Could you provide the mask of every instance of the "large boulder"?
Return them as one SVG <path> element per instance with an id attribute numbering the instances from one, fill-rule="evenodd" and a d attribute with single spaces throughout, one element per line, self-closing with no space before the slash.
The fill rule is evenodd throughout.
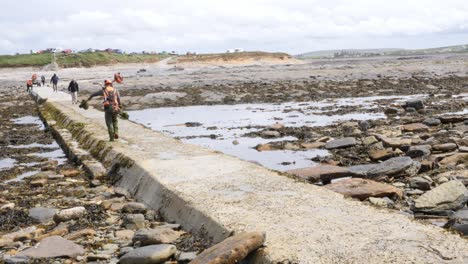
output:
<path id="1" fill-rule="evenodd" d="M 344 195 L 345 196 L 359 199 L 364 200 L 370 197 L 387 197 L 396 195 L 400 197 L 402 196 L 402 191 L 394 186 L 366 179 L 356 178 L 347 179 L 338 181 L 334 183 L 324 186 L 329 189 Z"/>
<path id="2" fill-rule="evenodd" d="M 418 162 L 413 160 L 409 157 L 396 157 L 387 160 L 381 163 L 376 164 L 372 164 L 358 165 L 349 167 L 349 170 L 356 175 L 367 178 L 373 178 L 381 176 L 412 176 L 416 174 L 419 170 L 422 165 Z"/>
<path id="3" fill-rule="evenodd" d="M 354 175 L 347 168 L 343 167 L 336 166 L 330 165 L 318 165 L 318 166 L 303 168 L 290 170 L 286 172 L 311 182 L 316 182 L 321 181 L 326 183 L 333 179 L 351 176 Z"/>
<path id="4" fill-rule="evenodd" d="M 328 149 L 333 149 L 350 147 L 356 145 L 357 143 L 354 137 L 347 137 L 345 138 L 335 139 L 330 141 L 326 143 L 325 148 Z"/>
<path id="5" fill-rule="evenodd" d="M 190 264 L 223 264 L 238 263 L 244 259 L 249 253 L 257 249 L 262 246 L 265 240 L 265 234 L 257 232 L 250 232 L 248 233 L 244 233 L 233 236 L 226 239 L 220 243 L 213 246 L 205 250 L 192 261 L 191 260 Z"/>
<path id="6" fill-rule="evenodd" d="M 153 245 L 141 247 L 136 249 L 132 250 L 120 258 L 119 263 L 124 264 L 154 264 L 163 263 L 175 254 L 177 250 L 174 245 L 164 244 L 158 245 Z"/>
<path id="7" fill-rule="evenodd" d="M 73 258 L 86 253 L 83 247 L 59 236 L 50 236 L 52 237 L 45 238 L 35 247 L 29 248 L 21 252 L 16 255 L 18 257 L 22 257 L 44 259 L 51 259 L 61 257 L 66 257 Z"/>
<path id="8" fill-rule="evenodd" d="M 427 192 L 422 195 L 416 200 L 414 205 L 413 210 L 417 212 L 438 213 L 444 212 L 452 210 L 456 210 L 462 208 L 468 200 L 468 190 L 461 181 L 456 180 L 447 182 Z"/>

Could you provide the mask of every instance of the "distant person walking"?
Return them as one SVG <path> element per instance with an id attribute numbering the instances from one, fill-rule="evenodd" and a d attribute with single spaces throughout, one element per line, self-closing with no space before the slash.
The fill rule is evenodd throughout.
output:
<path id="1" fill-rule="evenodd" d="M 53 85 L 53 91 L 56 92 L 57 92 L 57 86 L 59 79 L 59 78 L 54 72 L 54 74 L 51 78 L 50 83 L 54 84 Z"/>
<path id="2" fill-rule="evenodd" d="M 104 85 L 101 90 L 91 94 L 87 101 L 91 100 L 94 96 L 103 96 L 104 100 L 103 101 L 103 106 L 105 114 L 105 120 L 109 135 L 110 142 L 115 140 L 119 138 L 118 131 L 118 115 L 121 109 L 120 95 L 117 89 L 112 86 L 112 80 L 105 80 Z"/>
<path id="3" fill-rule="evenodd" d="M 41 79 L 42 86 L 45 86 L 45 83 L 46 79 L 44 75 L 43 76 L 42 74 Z"/>
<path id="4" fill-rule="evenodd" d="M 68 89 L 68 90 L 71 94 L 72 100 L 72 104 L 77 104 L 78 102 L 77 95 L 78 97 L 79 86 L 77 82 L 76 82 L 73 78 L 69 84 Z"/>
<path id="5" fill-rule="evenodd" d="M 33 81 L 31 79 L 27 81 L 26 84 L 27 88 L 27 92 L 31 92 L 32 90 L 33 85 Z"/>

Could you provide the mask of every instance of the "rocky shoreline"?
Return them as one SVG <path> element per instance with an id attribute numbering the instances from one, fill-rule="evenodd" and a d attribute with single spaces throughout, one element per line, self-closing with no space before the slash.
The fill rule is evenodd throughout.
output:
<path id="1" fill-rule="evenodd" d="M 63 153 L 53 139 L 51 134 L 38 120 L 38 112 L 33 100 L 23 91 L 11 95 L 11 90 L 20 88 L 12 86 L 0 88 L 0 112 L 2 116 L 0 150 L 0 194 L 0 259 L 2 263 L 180 263 L 204 263 L 218 257 L 223 256 L 230 261 L 241 261 L 251 252 L 262 246 L 265 238 L 263 234 L 251 233 L 237 235 L 216 245 L 202 234 L 191 234 L 182 230 L 179 224 L 165 222 L 157 212 L 140 203 L 134 201 L 128 192 L 121 188 L 111 186 L 107 178 L 93 179 L 88 176 L 82 167 L 69 162 L 62 158 Z M 46 155 L 51 152 L 58 152 L 60 155 Z M 233 255 L 232 248 L 241 249 Z M 24 122 L 17 122 L 25 117 L 29 118 Z M 204 251 L 211 246 L 209 254 Z"/>
<path id="2" fill-rule="evenodd" d="M 327 149 L 331 155 L 314 158 L 319 164 L 316 166 L 291 170 L 287 172 L 312 183 L 380 207 L 391 208 L 435 225 L 455 230 L 466 236 L 468 232 L 468 188 L 468 114 L 463 114 L 466 107 L 466 96 L 454 96 L 458 98 L 445 105 L 433 98 L 410 100 L 399 104 L 393 103 L 383 104 L 381 110 L 387 114 L 387 118 L 382 120 L 340 122 L 336 125 L 321 127 L 286 127 L 279 123 L 248 135 L 252 137 L 272 138 L 290 136 L 296 137 L 298 140 L 278 141 L 259 145 L 255 148 L 259 151 L 290 150 L 303 151 L 314 149 Z M 443 108 L 451 110 L 455 105 L 460 114 L 447 113 Z"/>

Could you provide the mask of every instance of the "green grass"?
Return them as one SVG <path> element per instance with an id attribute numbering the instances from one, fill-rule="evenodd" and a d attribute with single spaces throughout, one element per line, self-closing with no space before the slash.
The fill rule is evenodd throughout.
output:
<path id="1" fill-rule="evenodd" d="M 150 54 L 121 54 L 102 52 L 96 52 L 94 53 L 82 53 L 60 54 L 56 54 L 56 61 L 60 67 L 68 68 L 71 67 L 90 67 L 100 65 L 109 65 L 119 63 L 140 63 L 144 62 L 147 63 L 156 62 L 169 56 L 166 55 Z M 15 67 L 22 67 L 33 66 L 37 67 L 46 65 L 51 63 L 53 54 L 47 53 L 43 54 L 32 54 L 10 55 L 0 55 L 0 68 Z"/>
<path id="2" fill-rule="evenodd" d="M 52 59 L 52 54 L 22 54 L 20 55 L 0 55 L 0 68 L 15 67 L 38 66 L 46 65 L 51 63 Z"/>
<path id="3" fill-rule="evenodd" d="M 71 67 L 89 67 L 99 65 L 107 65 L 119 63 L 140 63 L 144 62 L 147 63 L 156 62 L 169 56 L 166 55 L 150 54 L 122 54 L 102 52 L 95 52 L 93 53 L 81 53 L 61 54 L 57 56 L 57 62 L 59 66 L 64 68 Z"/>

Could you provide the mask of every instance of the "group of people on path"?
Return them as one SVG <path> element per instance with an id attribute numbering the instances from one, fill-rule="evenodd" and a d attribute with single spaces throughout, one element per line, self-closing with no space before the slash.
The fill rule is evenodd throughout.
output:
<path id="1" fill-rule="evenodd" d="M 27 89 L 27 93 L 28 92 L 32 91 L 33 85 L 35 84 L 39 86 L 45 86 L 46 79 L 44 75 L 42 75 L 40 79 L 40 83 L 39 83 L 37 74 L 33 74 L 31 78 L 32 79 L 27 80 L 26 85 Z M 54 73 L 55 74 L 51 77 L 50 82 L 53 86 L 54 93 L 55 92 L 57 92 L 59 77 Z"/>
<path id="2" fill-rule="evenodd" d="M 90 95 L 87 100 L 83 101 L 86 103 L 94 97 L 99 96 L 103 96 L 103 106 L 105 121 L 107 128 L 109 136 L 109 140 L 112 141 L 119 138 L 118 129 L 118 115 L 122 109 L 122 105 L 120 99 L 120 95 L 117 89 L 113 85 L 114 82 L 120 84 L 123 82 L 123 78 L 119 72 L 114 75 L 114 81 L 108 79 L 104 81 L 104 86 L 101 86 L 101 90 L 95 92 Z M 72 104 L 78 104 L 78 97 L 79 87 L 78 82 L 73 78 L 68 85 L 68 91 L 70 92 L 72 100 Z M 49 82 L 53 84 L 53 91 L 57 92 L 57 87 L 59 78 L 55 73 Z M 32 90 L 32 87 L 35 82 L 34 76 L 36 78 L 38 77 L 35 73 L 32 79 L 27 81 L 27 90 L 28 92 Z M 45 86 L 45 77 L 41 75 L 42 86 Z"/>

